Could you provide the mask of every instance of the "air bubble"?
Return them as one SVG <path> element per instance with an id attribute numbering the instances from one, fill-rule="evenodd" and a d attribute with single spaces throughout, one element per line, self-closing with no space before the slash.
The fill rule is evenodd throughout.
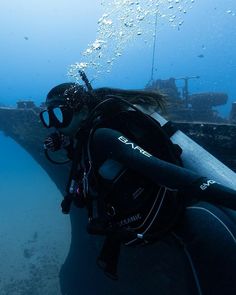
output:
<path id="1" fill-rule="evenodd" d="M 127 27 L 133 27 L 133 23 L 131 22 L 127 22 L 123 24 Z"/>
<path id="2" fill-rule="evenodd" d="M 86 51 L 84 53 L 84 55 L 88 55 L 94 52 L 93 51 L 91 48 L 90 48 L 86 49 Z"/>
<path id="3" fill-rule="evenodd" d="M 77 66 L 79 69 L 83 70 L 87 68 L 88 67 L 88 63 L 82 62 L 80 63 L 78 63 Z"/>
<path id="4" fill-rule="evenodd" d="M 140 16 L 136 18 L 139 20 L 140 21 L 144 20 L 145 16 Z"/>
<path id="5" fill-rule="evenodd" d="M 76 79 L 78 75 L 78 69 L 80 68 L 92 71 L 96 71 L 95 76 L 96 78 L 103 73 L 110 72 L 110 69 L 114 63 L 122 55 L 128 44 L 134 44 L 141 41 L 147 46 L 151 46 L 153 43 L 153 37 L 155 31 L 154 27 L 156 16 L 157 18 L 157 27 L 162 29 L 162 25 L 165 21 L 171 27 L 179 29 L 184 24 L 184 14 L 186 14 L 196 1 L 192 0 L 118 0 L 102 0 L 104 12 L 98 20 L 97 36 L 95 41 L 91 42 L 83 52 L 83 59 L 80 63 L 76 63 L 70 67 L 68 73 Z M 229 15 L 234 15 L 232 11 Z"/>
<path id="6" fill-rule="evenodd" d="M 113 23 L 111 19 L 106 20 L 105 18 L 102 22 L 104 25 L 112 25 L 112 23 Z"/>
<path id="7" fill-rule="evenodd" d="M 96 41 L 92 44 L 92 48 L 95 50 L 100 50 L 102 47 L 106 42 L 102 40 L 97 40 L 99 39 L 95 40 Z"/>

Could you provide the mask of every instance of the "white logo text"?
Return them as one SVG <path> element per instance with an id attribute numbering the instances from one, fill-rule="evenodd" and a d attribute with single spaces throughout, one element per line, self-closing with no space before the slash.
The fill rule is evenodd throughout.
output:
<path id="1" fill-rule="evenodd" d="M 140 153 L 150 158 L 152 155 L 147 152 L 140 147 L 131 142 L 127 141 L 129 140 L 125 138 L 126 137 L 121 136 L 117 139 L 123 143 L 127 145 L 130 145 L 132 149 L 137 150 L 139 150 Z"/>
<path id="2" fill-rule="evenodd" d="M 210 185 L 216 183 L 216 181 L 212 180 L 208 180 L 207 182 L 202 184 L 201 186 L 200 184 L 200 189 L 203 190 L 207 189 Z"/>

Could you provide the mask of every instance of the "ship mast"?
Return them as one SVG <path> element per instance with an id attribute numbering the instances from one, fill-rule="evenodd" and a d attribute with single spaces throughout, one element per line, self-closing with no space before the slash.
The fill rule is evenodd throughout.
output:
<path id="1" fill-rule="evenodd" d="M 189 95 L 189 80 L 194 79 L 198 79 L 201 77 L 199 76 L 188 76 L 186 77 L 174 78 L 175 82 L 177 80 L 183 80 L 184 82 L 183 92 L 182 96 L 183 94 L 183 98 L 185 101 L 186 107 L 188 107 Z"/>

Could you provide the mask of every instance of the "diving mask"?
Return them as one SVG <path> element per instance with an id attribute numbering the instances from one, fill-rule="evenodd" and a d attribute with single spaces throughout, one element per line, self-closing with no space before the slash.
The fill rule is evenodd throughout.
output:
<path id="1" fill-rule="evenodd" d="M 60 105 L 55 107 L 50 107 L 40 113 L 40 118 L 44 126 L 47 128 L 55 127 L 56 128 L 64 128 L 68 126 L 71 122 L 73 117 L 73 109 L 67 106 Z"/>

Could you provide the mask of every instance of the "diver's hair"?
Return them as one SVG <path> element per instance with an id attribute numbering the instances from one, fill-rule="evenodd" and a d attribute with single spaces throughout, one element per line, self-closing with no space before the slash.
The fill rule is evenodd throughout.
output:
<path id="1" fill-rule="evenodd" d="M 99 113 L 104 115 L 108 114 L 112 114 L 129 108 L 129 105 L 124 103 L 124 100 L 133 105 L 142 107 L 147 110 L 151 110 L 155 111 L 159 110 L 164 111 L 165 108 L 166 96 L 157 91 L 133 90 L 128 90 L 112 88 L 98 88 L 91 91 L 86 91 L 84 87 L 76 83 L 63 83 L 58 85 L 51 89 L 47 96 L 47 101 L 50 102 L 50 100 L 56 97 L 60 100 L 64 100 L 69 107 L 80 110 L 82 106 L 86 106 L 90 111 L 100 103 L 112 97 L 111 103 L 107 104 L 103 104 L 99 109 Z"/>
<path id="2" fill-rule="evenodd" d="M 155 111 L 160 110 L 164 111 L 165 109 L 166 99 L 166 95 L 163 94 L 158 91 L 133 90 L 128 90 L 112 88 L 98 88 L 93 91 L 94 95 L 97 97 L 98 101 L 102 101 L 109 98 L 110 97 L 117 97 L 117 102 L 116 106 L 118 109 L 120 104 L 121 109 L 126 108 L 127 108 L 127 106 L 123 106 L 122 102 L 119 102 L 119 98 L 125 100 L 133 105 L 139 106 L 145 109 L 149 109 L 150 108 L 154 110 Z M 111 104 L 110 106 L 113 110 L 115 106 Z"/>

